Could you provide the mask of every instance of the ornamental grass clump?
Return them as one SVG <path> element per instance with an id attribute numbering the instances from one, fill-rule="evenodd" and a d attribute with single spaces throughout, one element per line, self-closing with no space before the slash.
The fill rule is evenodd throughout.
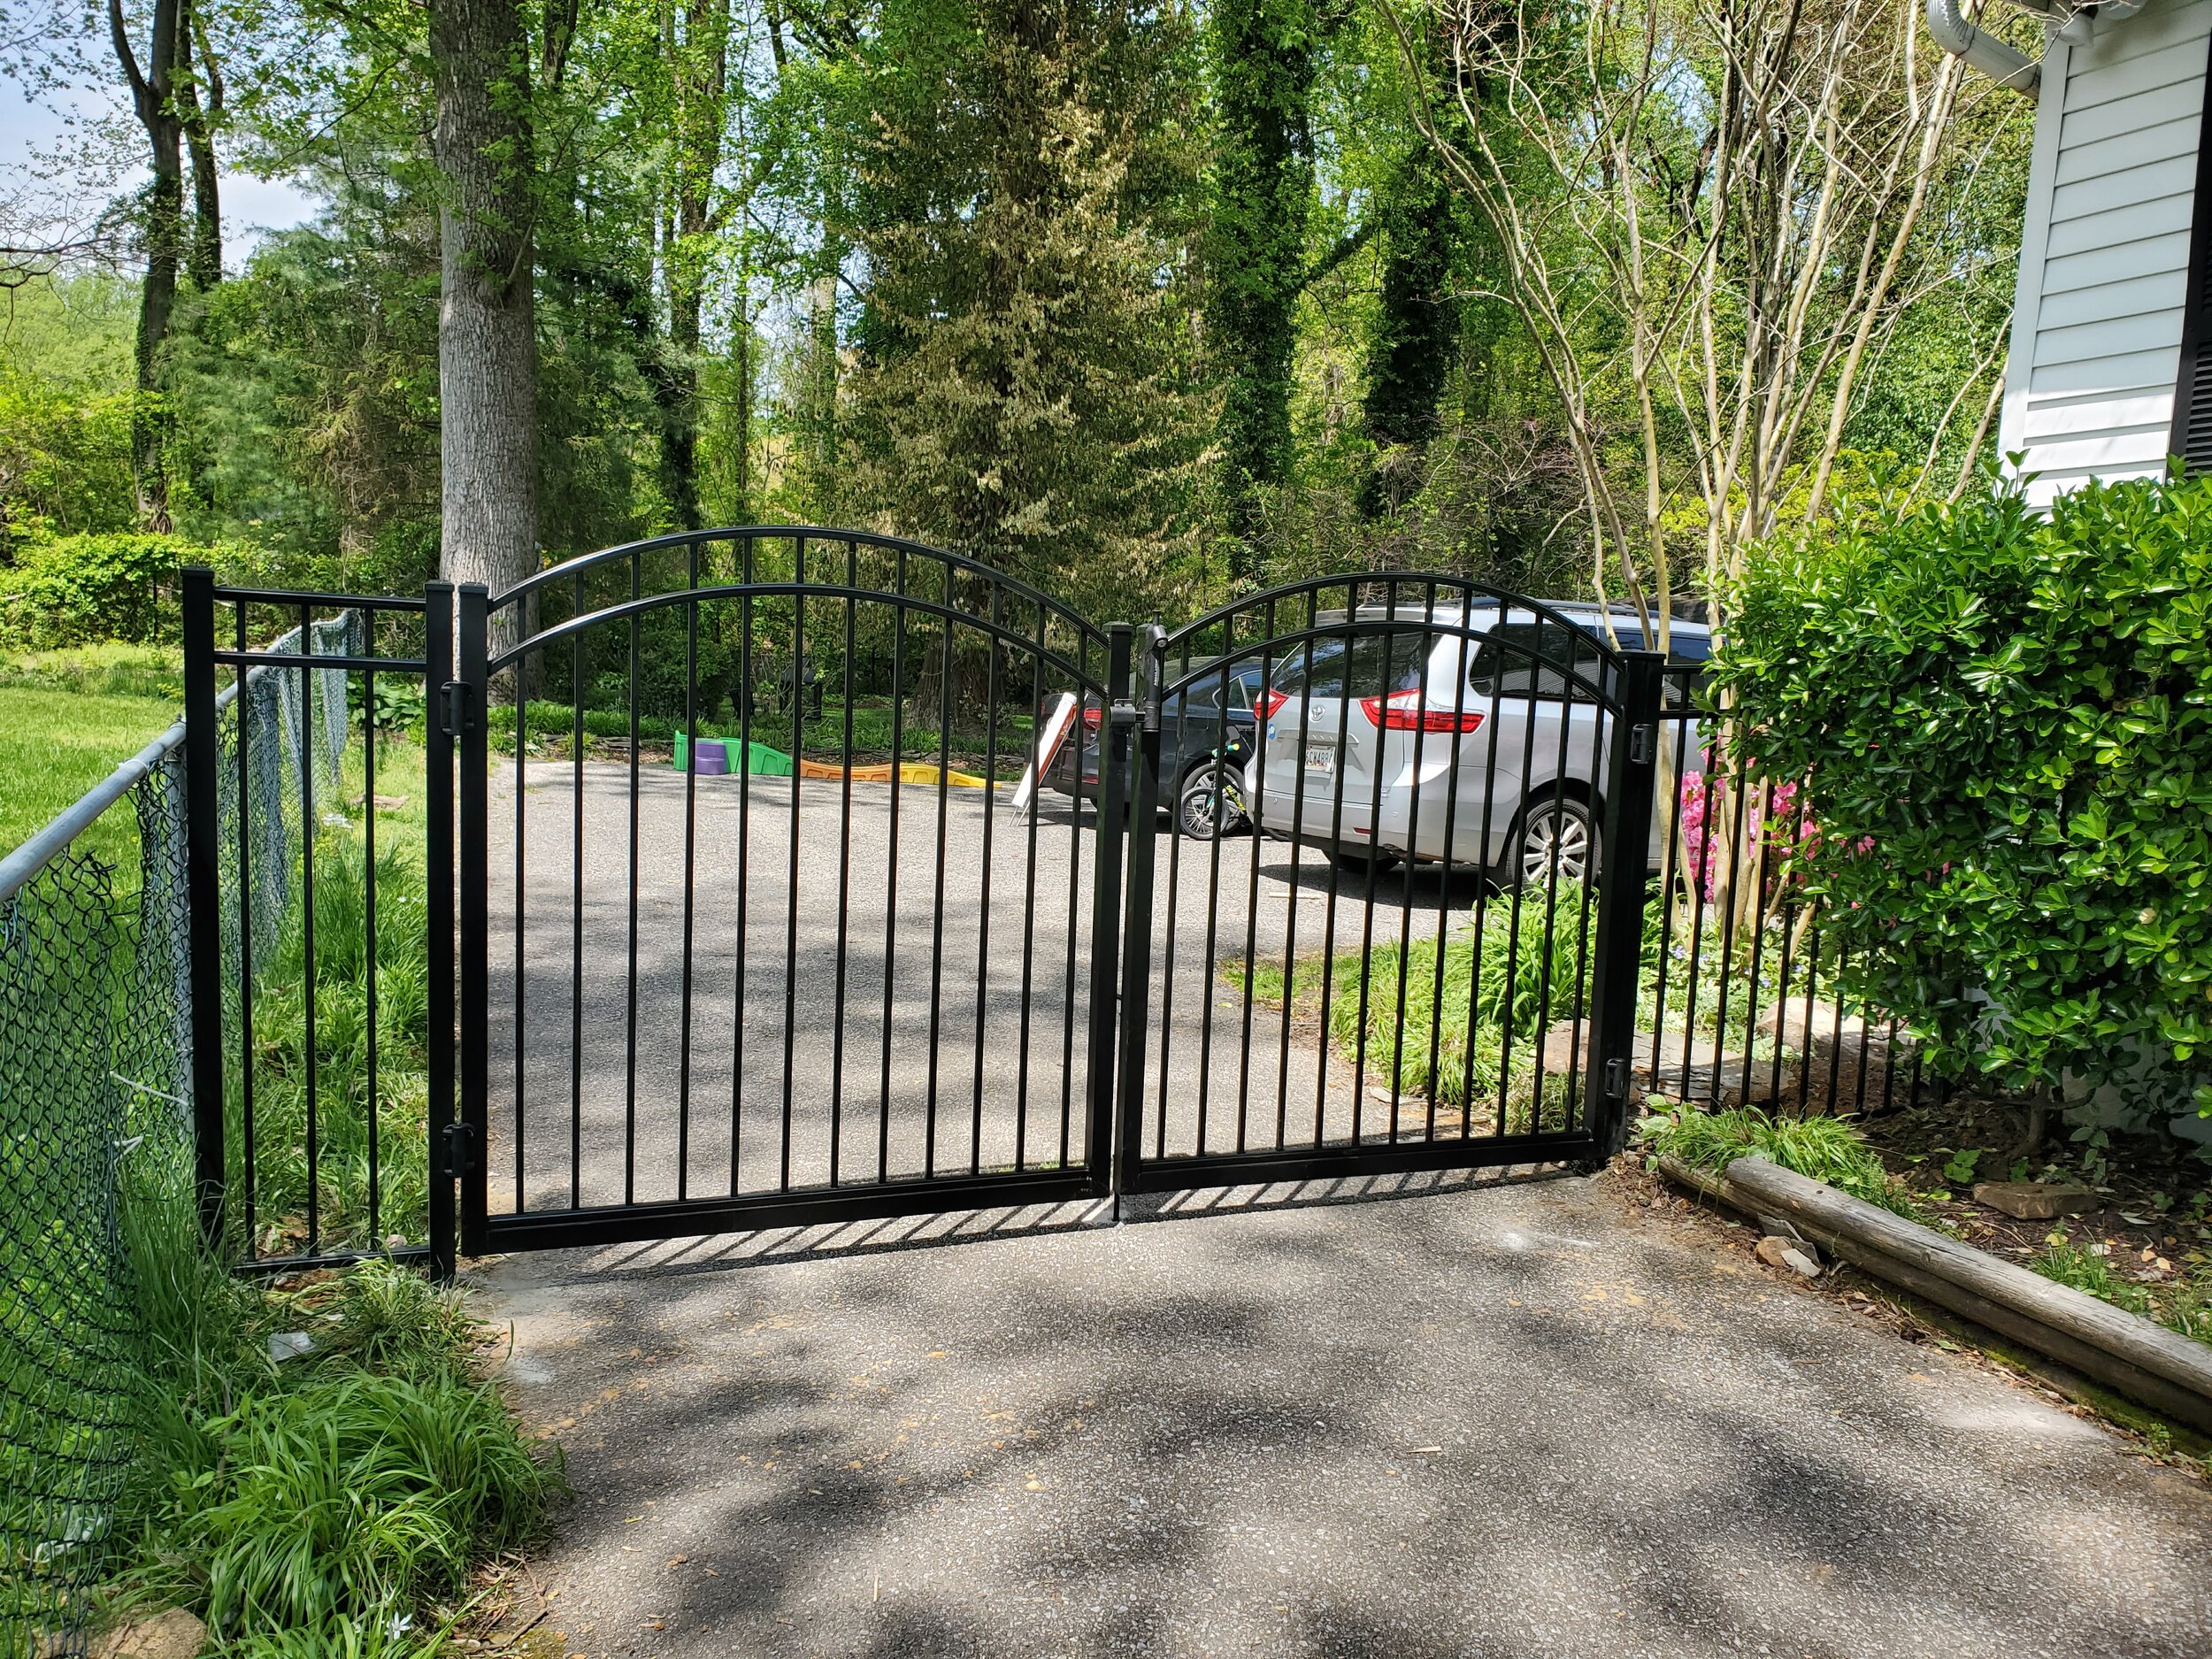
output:
<path id="1" fill-rule="evenodd" d="M 1781 1118 L 1755 1107 L 1707 1111 L 1686 1104 L 1670 1111 L 1655 1112 L 1644 1120 L 1640 1132 L 1645 1150 L 1654 1157 L 1667 1155 L 1692 1167 L 1722 1173 L 1738 1156 L 1758 1156 L 1869 1202 L 1906 1216 L 1915 1215 L 1915 1207 L 1855 1126 L 1837 1118 Z"/>

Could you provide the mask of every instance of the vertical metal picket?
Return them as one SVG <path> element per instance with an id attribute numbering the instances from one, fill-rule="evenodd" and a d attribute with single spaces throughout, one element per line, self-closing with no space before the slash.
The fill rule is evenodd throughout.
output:
<path id="1" fill-rule="evenodd" d="M 1624 1144 L 1638 1001 L 1648 853 L 1665 655 L 1632 649 L 1623 653 L 1618 699 L 1609 741 L 1599 869 L 1599 906 L 1593 970 L 1586 1114 L 1601 1159 L 1617 1154 Z"/>
<path id="2" fill-rule="evenodd" d="M 1164 678 L 1163 645 L 1165 631 L 1155 624 L 1142 629 L 1138 675 L 1133 800 L 1125 822 L 1128 839 L 1127 893 L 1121 928 L 1122 972 L 1119 997 L 1120 1028 L 1117 1080 L 1118 1119 L 1113 1180 L 1115 1194 L 1126 1190 L 1141 1149 L 1148 1029 L 1155 870 L 1158 840 L 1155 822 L 1157 809 L 1162 718 L 1159 688 Z"/>
<path id="3" fill-rule="evenodd" d="M 474 1255 L 488 1248 L 487 1148 L 488 1126 L 488 589 L 480 584 L 463 584 L 458 590 L 457 638 L 458 675 L 447 684 L 445 718 L 459 749 L 461 788 L 458 824 L 460 1039 L 460 1116 L 447 1132 L 452 1170 L 460 1182 L 460 1239 L 462 1249 Z"/>
<path id="4" fill-rule="evenodd" d="M 221 947 L 219 846 L 221 823 L 217 775 L 219 756 L 215 678 L 214 576 L 211 569 L 194 567 L 181 572 L 187 821 L 186 883 L 190 926 L 189 968 L 191 1056 L 196 1179 L 201 1224 L 211 1249 L 221 1254 L 226 1178 Z M 242 822 L 247 806 L 242 797 L 238 810 Z"/>
<path id="5" fill-rule="evenodd" d="M 446 688 L 453 680 L 454 588 L 449 582 L 433 581 L 425 589 L 425 686 L 427 709 L 425 785 L 428 995 L 427 1118 L 429 1182 L 428 1238 L 432 1277 L 450 1280 L 456 1268 L 455 1184 L 450 1130 L 454 1121 L 456 1018 L 454 759 L 456 734 L 446 718 L 451 703 Z"/>
<path id="6" fill-rule="evenodd" d="M 1123 857 L 1128 830 L 1125 790 L 1136 710 L 1130 700 L 1133 628 L 1128 623 L 1107 624 L 1109 657 L 1099 781 L 1100 796 L 1092 918 L 1086 1163 L 1094 1197 L 1108 1197 L 1113 1189 L 1116 1054 L 1120 1027 L 1118 976 Z"/>

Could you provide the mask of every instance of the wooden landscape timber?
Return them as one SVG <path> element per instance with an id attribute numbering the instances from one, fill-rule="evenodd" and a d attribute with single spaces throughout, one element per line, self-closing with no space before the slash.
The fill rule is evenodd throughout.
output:
<path id="1" fill-rule="evenodd" d="M 2212 1435 L 2212 1350 L 2159 1325 L 1758 1157 L 1738 1158 L 1720 1175 L 1663 1156 L 1657 1164 L 1662 1174 L 1765 1225 L 1778 1219 L 1839 1259 L 2053 1360 L 2192 1429 Z"/>

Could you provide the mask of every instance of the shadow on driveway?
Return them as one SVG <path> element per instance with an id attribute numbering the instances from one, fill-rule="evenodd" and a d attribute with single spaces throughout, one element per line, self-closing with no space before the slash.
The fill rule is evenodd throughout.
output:
<path id="1" fill-rule="evenodd" d="M 533 1566 L 568 1654 L 685 1655 L 1980 1655 L 2199 1659 L 2212 1649 L 2212 1501 L 2197 1483 L 2126 1456 L 2116 1439 L 1973 1367 L 1922 1350 L 1626 1209 L 1599 1183 L 1578 1179 L 1448 1189 L 1391 1203 L 1254 1206 L 1171 1225 L 1099 1226 L 1092 1215 L 886 1225 L 1001 1232 L 957 1248 L 896 1248 L 912 1239 L 785 1236 L 507 1259 L 481 1274 L 479 1311 L 516 1330 L 510 1374 L 526 1416 L 558 1434 L 580 1497 Z"/>

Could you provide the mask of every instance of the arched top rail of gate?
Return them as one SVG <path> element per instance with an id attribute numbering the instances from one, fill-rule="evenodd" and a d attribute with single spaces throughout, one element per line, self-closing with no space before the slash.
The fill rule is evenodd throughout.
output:
<path id="1" fill-rule="evenodd" d="M 1108 641 L 1104 628 L 1062 599 L 972 557 L 913 540 L 860 529 L 802 525 L 756 525 L 677 532 L 577 556 L 535 573 L 488 599 L 492 613 L 603 568 L 642 561 L 649 556 L 684 549 L 781 542 L 854 550 L 864 549 L 928 563 L 950 575 L 978 581 L 1060 624 L 1103 654 Z M 908 587 L 864 588 L 857 583 L 804 582 L 784 584 L 785 590 L 803 590 L 806 596 L 896 603 L 910 610 L 928 608 L 905 602 L 925 596 Z M 552 641 L 550 631 L 529 639 L 503 660 Z M 983 615 L 950 607 L 957 620 L 989 627 Z M 734 588 L 765 595 L 775 585 L 739 581 Z M 1012 641 L 1035 650 L 1041 642 L 1034 636 L 1015 635 Z M 688 587 L 668 591 L 680 599 L 695 592 Z"/>
<path id="2" fill-rule="evenodd" d="M 1317 642 L 1415 634 L 1477 642 L 1564 678 L 1578 694 L 1614 712 L 1620 711 L 1620 673 L 1625 655 L 1590 626 L 1594 616 L 1460 577 L 1424 572 L 1342 572 L 1302 580 L 1240 597 L 1155 638 L 1156 695 L 1171 697 L 1233 664 L 1270 661 L 1290 664 Z M 1525 641 L 1493 634 L 1491 621 L 1470 622 L 1470 615 L 1489 610 L 1504 618 L 1517 613 L 1571 631 L 1578 659 L 1586 641 L 1600 672 L 1597 681 Z M 1320 595 L 1331 589 L 1345 591 L 1341 608 L 1323 609 Z M 1240 641 L 1236 635 L 1237 623 L 1252 618 L 1263 632 Z M 1171 679 L 1165 667 L 1173 662 L 1184 664 L 1180 675 Z M 1633 612 L 1615 614 L 1642 633 Z M 1360 596 L 1377 587 L 1386 590 L 1379 601 Z M 1218 649 L 1205 645 L 1209 632 L 1219 633 Z"/>
<path id="3" fill-rule="evenodd" d="M 1090 653 L 1073 658 L 1037 634 L 1017 629 L 994 618 L 916 594 L 841 584 L 777 581 L 688 587 L 647 595 L 580 614 L 547 628 L 488 660 L 487 673 L 497 674 L 526 657 L 597 626 L 679 605 L 720 601 L 768 598 L 799 598 L 836 605 L 849 603 L 882 605 L 964 626 L 1018 650 L 1028 653 L 1093 694 L 1104 692 L 1105 633 L 1085 624 L 1085 633 L 1101 642 L 1098 668 L 1083 667 Z"/>

